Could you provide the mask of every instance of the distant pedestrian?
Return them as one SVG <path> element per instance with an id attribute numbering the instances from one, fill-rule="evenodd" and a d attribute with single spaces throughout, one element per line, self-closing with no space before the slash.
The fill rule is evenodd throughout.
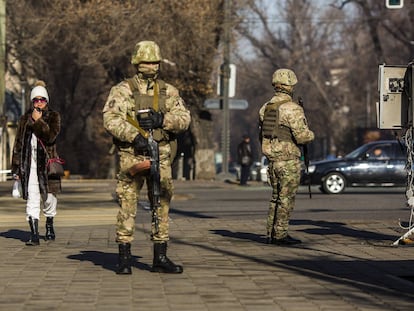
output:
<path id="1" fill-rule="evenodd" d="M 272 84 L 275 90 L 274 96 L 266 103 L 261 108 L 259 112 L 259 119 L 261 127 L 262 151 L 269 161 L 268 172 L 270 182 L 273 190 L 269 205 L 269 210 L 267 222 L 267 242 L 272 244 L 283 245 L 290 245 L 300 243 L 301 241 L 291 237 L 288 233 L 288 229 L 290 216 L 295 204 L 295 196 L 299 186 L 300 181 L 301 163 L 300 164 L 301 151 L 299 145 L 311 142 L 314 138 L 314 134 L 308 127 L 304 112 L 302 107 L 296 103 L 292 99 L 294 87 L 297 83 L 297 78 L 294 72 L 288 69 L 279 69 L 274 72 L 272 79 Z"/>
<path id="2" fill-rule="evenodd" d="M 12 171 L 14 179 L 21 181 L 23 199 L 27 200 L 26 207 L 26 219 L 29 224 L 31 232 L 30 237 L 25 245 L 40 245 L 38 227 L 41 205 L 43 213 L 46 218 L 46 227 L 45 240 L 55 240 L 55 233 L 53 225 L 53 221 L 56 214 L 57 204 L 57 199 L 56 195 L 61 189 L 61 183 L 60 176 L 48 176 L 47 169 L 47 165 L 48 159 L 57 158 L 56 144 L 56 140 L 61 128 L 61 121 L 60 114 L 50 108 L 50 104 L 49 95 L 43 81 L 38 81 L 32 90 L 30 95 L 31 105 L 29 109 L 20 119 L 14 144 L 12 160 Z"/>
<path id="3" fill-rule="evenodd" d="M 241 186 L 248 186 L 247 182 L 249 178 L 250 174 L 250 169 L 253 162 L 253 158 L 252 153 L 250 142 L 250 137 L 247 135 L 243 135 L 243 139 L 241 143 L 239 144 L 237 149 L 238 159 L 238 164 L 241 166 L 240 183 Z"/>

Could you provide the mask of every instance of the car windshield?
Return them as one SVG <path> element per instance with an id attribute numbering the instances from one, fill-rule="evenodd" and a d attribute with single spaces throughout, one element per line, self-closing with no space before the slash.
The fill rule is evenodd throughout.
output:
<path id="1" fill-rule="evenodd" d="M 378 143 L 380 144 L 363 145 L 354 150 L 345 156 L 346 159 L 357 159 L 361 157 L 361 156 L 372 159 L 380 159 L 392 157 L 401 158 L 405 158 L 406 150 L 405 146 L 401 145 L 397 146 L 396 144 L 386 143 Z"/>
<path id="2" fill-rule="evenodd" d="M 345 158 L 350 159 L 355 159 L 359 157 L 363 150 L 365 150 L 367 147 L 364 145 L 363 145 L 349 153 L 350 154 L 345 155 Z"/>

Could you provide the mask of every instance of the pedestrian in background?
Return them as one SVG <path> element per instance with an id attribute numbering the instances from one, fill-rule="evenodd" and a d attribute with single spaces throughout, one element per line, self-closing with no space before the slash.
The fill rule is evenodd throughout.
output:
<path id="1" fill-rule="evenodd" d="M 151 239 L 154 245 L 154 252 L 152 272 L 183 273 L 182 265 L 175 265 L 166 255 L 169 236 L 169 209 L 173 191 L 171 165 L 176 153 L 176 146 L 175 135 L 186 130 L 190 124 L 191 116 L 176 88 L 158 78 L 160 69 L 161 55 L 159 47 L 154 41 L 141 41 L 136 44 L 132 57 L 131 62 L 137 69 L 137 74 L 113 87 L 103 109 L 103 120 L 105 129 L 112 135 L 120 159 L 119 172 L 117 176 L 117 192 L 120 208 L 117 216 L 116 239 L 119 249 L 119 255 L 118 274 L 131 274 L 131 244 L 135 228 L 135 219 L 140 190 L 148 176 L 144 174 L 131 175 L 130 168 L 149 160 L 147 133 L 152 130 L 154 140 L 158 142 L 160 167 L 161 191 L 160 206 L 153 210 L 153 219 L 151 228 Z M 144 118 L 140 118 L 136 124 L 138 110 L 150 109 L 150 113 Z M 149 182 L 146 187 L 151 187 Z"/>
<path id="2" fill-rule="evenodd" d="M 48 176 L 47 169 L 48 159 L 59 157 L 56 150 L 56 140 L 61 128 L 61 119 L 60 114 L 50 108 L 49 94 L 43 81 L 38 81 L 35 85 L 30 94 L 31 105 L 28 111 L 20 118 L 13 149 L 12 162 L 12 171 L 14 179 L 21 181 L 23 199 L 27 200 L 26 205 L 26 220 L 28 221 L 31 233 L 26 245 L 39 245 L 39 231 L 38 229 L 41 206 L 46 220 L 46 227 L 45 240 L 55 240 L 55 233 L 53 223 L 54 218 L 57 212 L 57 199 L 56 194 L 60 192 L 61 188 L 61 183 L 60 176 Z"/>
<path id="3" fill-rule="evenodd" d="M 253 162 L 253 158 L 252 153 L 250 142 L 250 137 L 247 135 L 243 135 L 243 140 L 239 144 L 237 149 L 238 159 L 238 164 L 241 166 L 240 183 L 241 186 L 248 186 L 247 182 L 249 178 L 250 174 L 250 168 Z"/>
<path id="4" fill-rule="evenodd" d="M 300 145 L 310 143 L 314 138 L 314 134 L 308 127 L 307 121 L 302 107 L 296 103 L 292 99 L 294 88 L 298 81 L 294 72 L 289 69 L 279 69 L 274 72 L 272 79 L 272 84 L 275 90 L 274 96 L 260 108 L 259 115 L 259 119 L 261 130 L 262 153 L 269 159 L 268 171 L 269 181 L 272 187 L 272 193 L 269 205 L 269 209 L 267 223 L 267 242 L 272 244 L 281 245 L 291 245 L 301 243 L 301 241 L 292 237 L 288 233 L 288 229 L 290 216 L 295 204 L 295 197 L 300 183 L 301 161 L 300 163 L 301 152 Z"/>

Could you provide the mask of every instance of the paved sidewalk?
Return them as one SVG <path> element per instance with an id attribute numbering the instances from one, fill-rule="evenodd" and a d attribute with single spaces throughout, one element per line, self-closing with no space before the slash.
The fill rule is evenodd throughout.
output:
<path id="1" fill-rule="evenodd" d="M 59 215 L 56 219 L 57 241 L 41 243 L 38 247 L 25 246 L 24 242 L 28 235 L 28 229 L 24 219 L 24 202 L 10 197 L 11 182 L 0 183 L 0 310 L 143 310 L 202 311 L 206 310 L 229 311 L 249 310 L 253 311 L 298 310 L 412 310 L 414 301 L 414 247 L 390 247 L 389 238 L 399 236 L 391 222 L 355 222 L 335 226 L 321 222 L 294 222 L 295 237 L 302 238 L 306 235 L 306 242 L 296 247 L 280 247 L 264 244 L 264 219 L 252 217 L 247 220 L 221 218 L 171 217 L 171 237 L 169 257 L 184 266 L 184 273 L 179 275 L 157 274 L 149 271 L 152 260 L 152 244 L 149 238 L 149 213 L 141 208 L 132 250 L 134 257 L 133 275 L 116 275 L 117 246 L 114 240 L 114 223 L 117 207 L 112 197 L 114 181 L 69 181 L 64 184 L 65 191 L 59 198 Z M 188 193 L 196 187 L 212 187 L 212 194 L 215 188 L 234 186 L 218 183 L 180 182 L 175 187 L 188 187 Z M 181 200 L 195 200 L 190 196 L 176 194 L 174 205 Z M 39 226 L 44 235 L 44 219 Z M 306 233 L 311 231 L 320 233 L 312 235 Z M 361 239 L 361 234 L 369 238 Z"/>

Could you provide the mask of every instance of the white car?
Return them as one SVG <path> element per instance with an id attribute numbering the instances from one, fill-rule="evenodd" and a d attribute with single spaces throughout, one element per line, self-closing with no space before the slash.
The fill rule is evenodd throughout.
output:
<path id="1" fill-rule="evenodd" d="M 268 168 L 268 163 L 269 163 L 268 159 L 264 156 L 262 156 L 260 164 L 260 181 L 267 183 L 268 181 L 268 172 L 267 174 Z"/>

